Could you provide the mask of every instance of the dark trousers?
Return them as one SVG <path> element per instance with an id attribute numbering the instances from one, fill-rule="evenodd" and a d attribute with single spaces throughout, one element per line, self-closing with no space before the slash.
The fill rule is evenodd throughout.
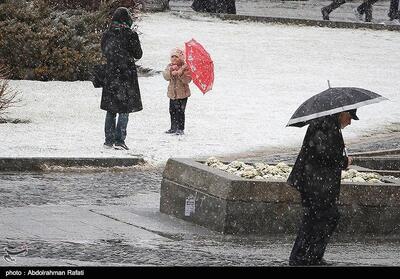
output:
<path id="1" fill-rule="evenodd" d="M 325 7 L 323 8 L 329 13 L 330 13 L 334 10 L 341 6 L 341 5 L 345 3 L 345 0 L 333 0 L 332 3 Z"/>
<path id="2" fill-rule="evenodd" d="M 357 11 L 361 14 L 365 14 L 365 20 L 366 22 L 370 22 L 372 19 L 372 5 L 374 4 L 379 0 L 367 0 L 362 3 L 362 4 L 357 7 Z"/>
<path id="3" fill-rule="evenodd" d="M 365 20 L 366 22 L 370 22 L 372 19 L 372 5 L 376 3 L 379 0 L 367 0 L 357 7 L 357 11 L 361 14 L 365 14 Z M 331 13 L 331 12 L 339 7 L 347 1 L 344 0 L 333 0 L 331 4 L 323 8 L 329 13 Z"/>
<path id="4" fill-rule="evenodd" d="M 388 17 L 389 15 L 390 20 L 397 19 L 399 19 L 400 18 L 399 5 L 399 0 L 391 0 L 390 3 L 389 12 Z"/>
<path id="5" fill-rule="evenodd" d="M 194 0 L 191 6 L 192 7 L 194 11 L 198 12 L 219 13 L 236 14 L 236 9 L 235 0 Z"/>
<path id="6" fill-rule="evenodd" d="M 191 6 L 195 12 L 204 12 L 215 13 L 215 0 L 194 0 Z"/>
<path id="7" fill-rule="evenodd" d="M 107 112 L 105 120 L 105 143 L 108 144 L 120 143 L 124 143 L 127 133 L 127 126 L 129 119 L 129 113 L 119 113 L 118 116 L 118 120 L 116 124 L 116 113 L 108 112 Z"/>
<path id="8" fill-rule="evenodd" d="M 303 217 L 289 260 L 289 265 L 314 265 L 321 261 L 324 255 L 328 243 L 332 234 L 337 226 L 339 218 L 339 213 L 338 208 L 335 202 L 323 205 L 311 195 L 303 193 L 301 193 L 303 212 Z"/>
<path id="9" fill-rule="evenodd" d="M 185 127 L 185 111 L 188 98 L 183 98 L 185 99 L 178 99 L 174 100 L 170 99 L 169 109 L 171 121 L 171 130 L 175 131 L 177 130 L 181 130 L 183 131 Z"/>

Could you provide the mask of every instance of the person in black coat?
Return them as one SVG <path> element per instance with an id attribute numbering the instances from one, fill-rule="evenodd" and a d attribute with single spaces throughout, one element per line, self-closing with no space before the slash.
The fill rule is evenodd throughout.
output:
<path id="1" fill-rule="evenodd" d="M 289 260 L 289 265 L 321 265 L 326 263 L 323 258 L 325 250 L 330 238 L 338 223 L 339 215 L 337 204 L 340 192 L 341 175 L 341 171 L 347 168 L 352 162 L 352 158 L 347 156 L 341 130 L 346 126 L 351 124 L 351 119 L 359 120 L 356 114 L 356 109 L 351 111 L 343 112 L 310 121 L 302 146 L 293 168 L 288 178 L 287 183 L 297 189 L 300 193 L 303 210 L 303 218 Z"/>
<path id="2" fill-rule="evenodd" d="M 105 78 L 104 82 L 100 107 L 107 112 L 105 122 L 105 141 L 104 146 L 108 148 L 114 147 L 118 149 L 129 149 L 125 143 L 129 113 L 143 110 L 135 61 L 135 59 L 140 59 L 143 53 L 137 33 L 131 29 L 133 22 L 130 12 L 127 8 L 121 7 L 114 12 L 109 29 L 104 32 L 101 42 L 101 50 L 107 61 Z M 119 114 L 117 124 L 116 122 L 116 114 Z"/>
<path id="3" fill-rule="evenodd" d="M 215 0 L 194 0 L 191 6 L 194 11 L 199 12 L 215 13 L 216 11 L 215 4 Z"/>
<path id="4" fill-rule="evenodd" d="M 191 6 L 194 11 L 198 12 L 219 13 L 236 14 L 236 11 L 235 0 L 194 0 Z"/>

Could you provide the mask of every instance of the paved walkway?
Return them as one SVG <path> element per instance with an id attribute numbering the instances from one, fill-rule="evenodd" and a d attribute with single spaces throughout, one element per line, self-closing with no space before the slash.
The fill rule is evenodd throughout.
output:
<path id="1" fill-rule="evenodd" d="M 112 266 L 116 265 L 131 266 L 271 266 L 280 267 L 287 266 L 287 262 L 295 236 L 291 235 L 266 236 L 260 237 L 223 235 L 159 212 L 161 170 L 147 171 L 132 169 L 131 171 L 117 172 L 110 171 L 71 173 L 67 172 L 53 173 L 4 173 L 0 175 L 0 248 L 3 254 L 0 258 L 0 267 L 31 266 Z M 336 266 L 400 266 L 400 241 L 396 239 L 381 239 L 368 236 L 351 239 L 335 234 L 327 249 L 325 257 Z M 16 251 L 27 248 L 26 253 L 6 256 L 4 248 Z"/>
<path id="2" fill-rule="evenodd" d="M 237 15 L 246 15 L 259 16 L 292 18 L 311 19 L 318 20 L 322 19 L 320 8 L 331 3 L 331 1 L 310 0 L 306 1 L 293 1 L 255 0 L 251 1 L 247 0 L 236 0 Z M 330 14 L 331 20 L 340 21 L 357 21 L 352 10 L 364 1 L 352 1 L 344 4 Z M 390 1 L 384 0 L 379 0 L 373 7 L 373 16 L 376 22 L 388 21 L 387 15 Z M 193 1 L 183 0 L 174 0 L 170 1 L 170 10 L 194 11 L 189 7 Z"/>
<path id="3" fill-rule="evenodd" d="M 297 19 L 310 20 L 322 20 L 321 9 L 322 7 L 331 3 L 331 1 L 307 0 L 309 1 L 291 1 L 243 0 L 236 0 L 237 15 L 250 16 L 270 17 L 275 18 Z M 363 2 L 358 0 L 346 3 L 331 13 L 330 18 L 332 22 L 345 22 L 360 23 L 355 17 L 355 16 L 352 10 Z M 368 25 L 375 24 L 381 24 L 392 25 L 387 16 L 390 2 L 386 0 L 380 0 L 373 7 L 373 23 L 363 23 Z M 170 2 L 170 7 L 172 11 L 177 11 L 194 12 L 190 7 L 192 1 L 182 0 L 174 0 Z"/>

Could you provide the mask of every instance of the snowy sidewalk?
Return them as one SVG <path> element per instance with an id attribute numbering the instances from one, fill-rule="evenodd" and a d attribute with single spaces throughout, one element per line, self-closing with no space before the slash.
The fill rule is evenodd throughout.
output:
<path id="1" fill-rule="evenodd" d="M 331 1 L 321 1 L 317 0 L 301 1 L 268 1 L 236 0 L 237 15 L 246 16 L 273 18 L 284 22 L 283 18 L 290 22 L 295 19 L 300 20 L 300 24 L 304 21 L 312 21 L 314 25 L 326 24 L 332 27 L 342 27 L 336 26 L 338 22 L 347 23 L 348 27 L 355 26 L 358 28 L 359 23 L 366 28 L 380 29 L 389 27 L 393 30 L 400 30 L 400 26 L 390 21 L 387 15 L 389 10 L 390 1 L 380 1 L 374 4 L 373 9 L 373 21 L 370 23 L 361 22 L 357 20 L 352 10 L 360 5 L 362 1 L 356 1 L 348 2 L 344 4 L 330 14 L 330 22 L 322 21 L 321 8 L 331 3 Z M 176 11 L 193 12 L 190 6 L 193 1 L 183 0 L 174 0 L 170 2 L 170 7 L 172 11 Z M 341 25 L 346 27 L 346 23 Z"/>
<path id="2" fill-rule="evenodd" d="M 139 23 L 140 37 L 144 53 L 138 64 L 158 71 L 163 70 L 169 62 L 169 50 L 177 46 L 183 46 L 184 42 L 194 38 L 203 44 L 210 53 L 214 61 L 216 76 L 213 90 L 204 95 L 191 83 L 192 94 L 187 103 L 185 136 L 172 136 L 164 133 L 169 127 L 168 99 L 166 95 L 167 83 L 161 75 L 139 78 L 144 110 L 130 115 L 126 144 L 132 149 L 128 151 L 103 150 L 105 112 L 99 109 L 101 89 L 97 89 L 88 81 L 66 82 L 13 81 L 9 84 L 21 93 L 21 102 L 18 107 L 11 108 L 7 117 L 25 121 L 19 124 L 7 123 L 0 125 L 0 157 L 71 157 L 76 158 L 133 157 L 142 154 L 145 161 L 164 164 L 169 157 L 181 157 L 194 158 L 263 151 L 273 148 L 281 150 L 300 147 L 306 130 L 285 126 L 298 106 L 308 98 L 326 89 L 328 79 L 333 86 L 350 86 L 366 88 L 384 96 L 390 100 L 361 108 L 358 112 L 360 119 L 344 130 L 345 142 L 362 137 L 391 131 L 398 128 L 400 115 L 399 106 L 400 97 L 398 93 L 400 64 L 393 57 L 400 43 L 400 38 L 390 31 L 337 29 L 251 22 L 229 22 L 212 17 L 193 14 L 186 18 L 167 13 L 146 14 Z"/>

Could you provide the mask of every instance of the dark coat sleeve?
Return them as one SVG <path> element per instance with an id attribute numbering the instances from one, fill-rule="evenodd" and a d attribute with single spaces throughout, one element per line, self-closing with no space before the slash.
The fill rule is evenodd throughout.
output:
<path id="1" fill-rule="evenodd" d="M 321 121 L 312 122 L 308 128 L 300 151 L 287 182 L 290 185 L 301 191 L 305 189 L 313 189 L 317 191 L 324 188 L 323 185 L 331 189 L 335 188 L 337 194 L 340 186 L 341 170 L 347 168 L 348 163 L 348 159 L 344 152 L 344 143 L 340 128 L 336 118 L 332 117 Z"/>
<path id="2" fill-rule="evenodd" d="M 138 35 L 136 32 L 132 32 L 129 39 L 129 45 L 128 50 L 129 50 L 132 57 L 136 59 L 138 59 L 142 58 L 143 53 Z"/>

